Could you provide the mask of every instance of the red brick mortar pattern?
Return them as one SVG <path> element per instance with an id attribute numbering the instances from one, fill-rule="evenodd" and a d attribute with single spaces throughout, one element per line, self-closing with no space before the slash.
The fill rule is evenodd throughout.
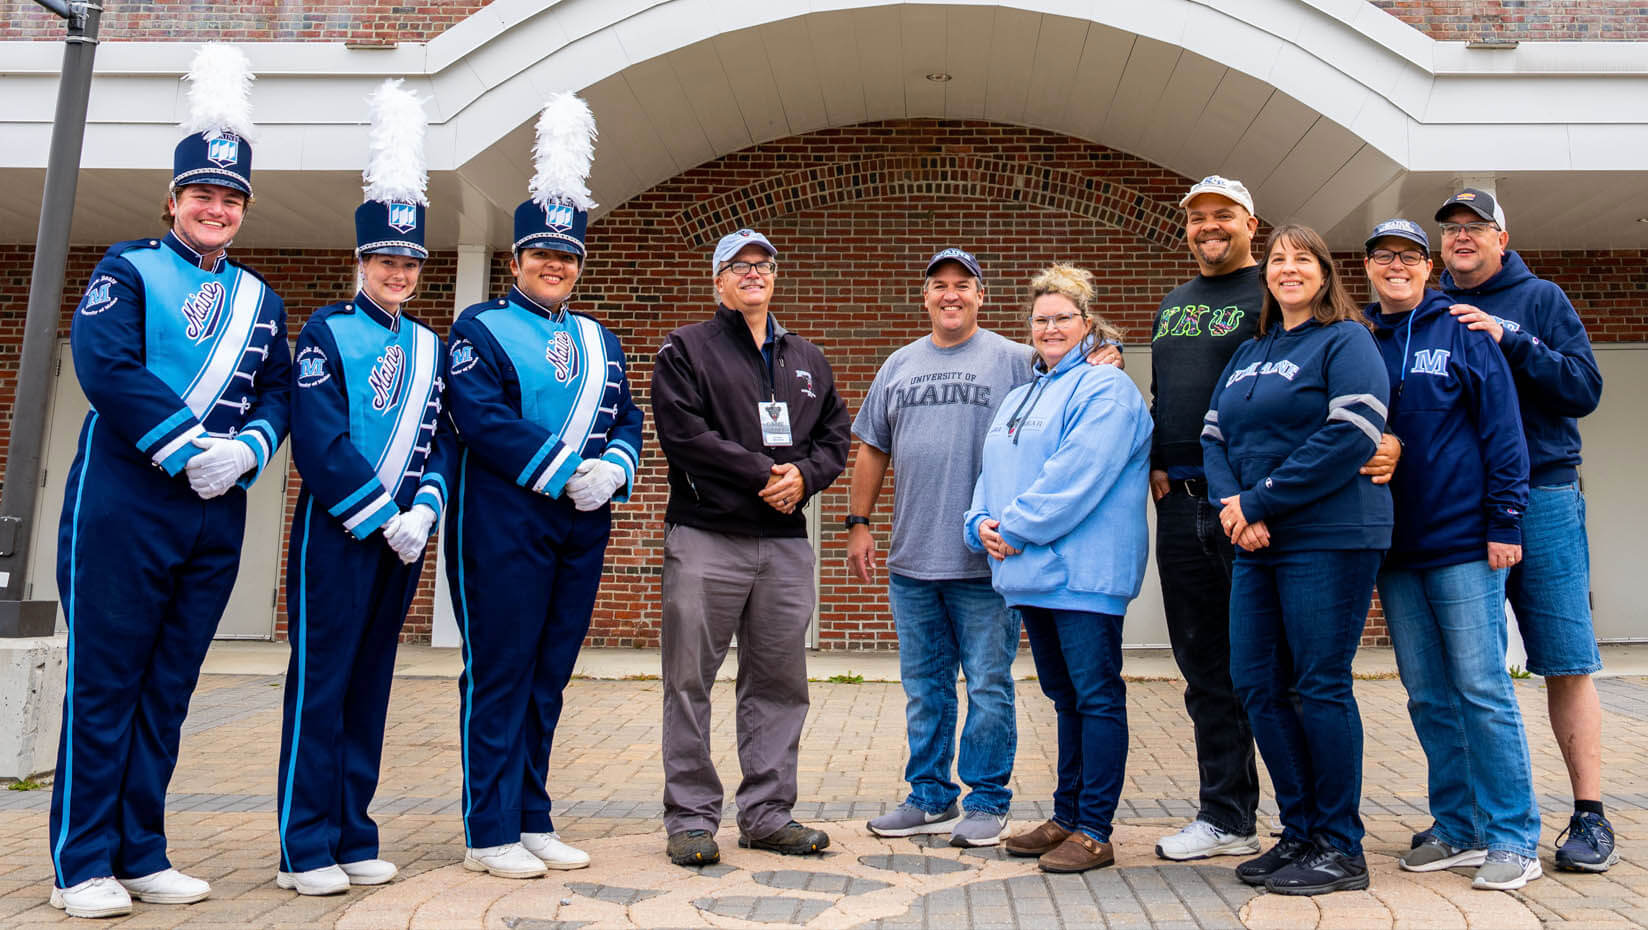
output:
<path id="1" fill-rule="evenodd" d="M 151 0 L 140 2 L 107 3 L 99 33 L 108 40 L 332 41 L 375 43 L 429 41 L 487 4 L 481 0 L 427 0 L 415 3 L 292 2 L 288 0 L 258 0 L 229 4 L 189 0 Z M 1636 0 L 1369 0 L 1411 26 L 1441 41 L 1504 38 L 1525 41 L 1638 41 L 1648 38 L 1648 6 Z M 57 40 L 63 36 L 62 22 L 30 0 L 0 0 L 0 39 Z"/>
<path id="2" fill-rule="evenodd" d="M 685 172 L 628 201 L 590 227 L 591 255 L 574 302 L 610 326 L 628 350 L 632 387 L 648 418 L 638 493 L 618 510 L 589 645 L 641 647 L 657 644 L 665 468 L 652 434 L 649 403 L 650 357 L 670 329 L 705 318 L 711 309 L 707 242 L 745 222 L 762 228 L 782 250 L 775 312 L 785 325 L 819 344 L 832 363 L 840 392 L 854 411 L 885 356 L 926 330 L 918 294 L 921 263 L 936 249 L 958 243 L 976 251 L 987 273 L 983 325 L 1018 336 L 1022 325 L 1021 282 L 1051 260 L 1071 261 L 1098 273 L 1102 311 L 1138 345 L 1146 344 L 1158 297 L 1196 271 L 1177 234 L 1176 201 L 1190 180 L 1139 159 L 1080 140 L 1036 130 L 980 123 L 904 121 L 817 132 L 746 149 Z M 1648 340 L 1648 251 L 1523 253 L 1534 270 L 1564 286 L 1598 342 Z M 824 648 L 886 648 L 896 644 L 882 580 L 865 586 L 847 576 L 839 521 L 848 507 L 845 475 L 822 495 L 821 644 Z M 266 250 L 240 253 L 286 300 L 293 335 L 315 308 L 349 295 L 354 265 L 348 251 Z M 0 429 L 8 430 L 31 259 L 29 247 L 0 245 Z M 408 311 L 444 331 L 452 302 L 455 254 L 437 252 L 424 270 L 421 293 Z M 432 551 L 404 636 L 409 641 L 429 640 L 435 576 Z M 80 247 L 71 257 L 61 334 L 99 250 Z M 1343 254 L 1347 279 L 1366 297 L 1356 256 Z M 507 283 L 507 253 L 492 262 L 493 294 Z M 300 482 L 294 471 L 287 478 L 287 533 Z M 1377 610 L 1364 637 L 1371 644 L 1386 640 Z"/>

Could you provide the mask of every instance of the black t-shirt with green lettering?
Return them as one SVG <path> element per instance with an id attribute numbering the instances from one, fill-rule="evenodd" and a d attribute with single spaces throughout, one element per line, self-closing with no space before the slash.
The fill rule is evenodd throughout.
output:
<path id="1" fill-rule="evenodd" d="M 1166 470 L 1173 479 L 1202 476 L 1201 434 L 1203 421 L 1216 381 L 1242 341 L 1255 337 L 1263 293 L 1262 266 L 1255 265 L 1222 275 L 1196 277 L 1174 289 L 1162 301 L 1153 319 L 1151 403 L 1155 423 L 1151 468 Z"/>

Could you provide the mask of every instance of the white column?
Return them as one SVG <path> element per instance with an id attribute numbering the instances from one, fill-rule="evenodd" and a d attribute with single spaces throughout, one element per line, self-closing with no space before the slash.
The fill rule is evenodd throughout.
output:
<path id="1" fill-rule="evenodd" d="M 458 264 L 456 274 L 452 319 L 465 308 L 489 298 L 492 249 L 484 241 L 477 244 L 463 244 L 458 247 Z M 439 647 L 456 647 L 460 645 L 459 629 L 452 607 L 445 566 L 445 544 L 437 547 L 435 601 L 433 606 L 432 645 Z M 457 489 L 455 485 L 448 490 L 455 494 Z"/>

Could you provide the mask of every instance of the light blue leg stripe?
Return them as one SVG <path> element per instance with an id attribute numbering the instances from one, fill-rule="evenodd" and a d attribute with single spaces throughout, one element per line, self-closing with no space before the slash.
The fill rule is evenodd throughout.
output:
<path id="1" fill-rule="evenodd" d="M 92 442 L 97 424 L 97 415 L 93 413 L 86 434 L 85 447 L 86 453 L 75 491 L 70 550 L 69 588 L 65 605 L 65 613 L 68 631 L 64 739 L 65 753 L 63 803 L 58 837 L 52 851 L 54 866 L 59 886 L 67 886 L 60 859 L 70 822 L 73 782 L 74 685 L 76 643 L 75 623 L 76 607 L 76 584 L 78 525 L 86 473 L 90 470 Z"/>
<path id="2" fill-rule="evenodd" d="M 298 605 L 298 640 L 295 647 L 298 651 L 298 686 L 292 738 L 285 781 L 284 802 L 281 807 L 278 833 L 282 856 L 288 871 L 297 871 L 286 848 L 286 834 L 292 803 L 295 772 L 299 753 L 306 673 L 306 648 L 307 626 L 306 620 L 307 556 L 310 522 L 313 506 L 312 496 L 305 509 L 303 529 L 304 541 L 300 551 Z"/>
<path id="3" fill-rule="evenodd" d="M 448 525 L 455 528 L 455 542 L 459 582 L 455 591 L 460 607 L 459 612 L 462 625 L 462 649 L 467 681 L 461 729 L 461 749 L 463 792 L 464 796 L 463 819 L 466 846 L 472 847 L 469 820 L 472 810 L 469 752 L 471 714 L 473 706 L 474 677 L 470 637 L 468 603 L 464 588 L 463 547 L 463 510 L 469 452 L 466 448 L 460 463 L 457 506 Z"/>

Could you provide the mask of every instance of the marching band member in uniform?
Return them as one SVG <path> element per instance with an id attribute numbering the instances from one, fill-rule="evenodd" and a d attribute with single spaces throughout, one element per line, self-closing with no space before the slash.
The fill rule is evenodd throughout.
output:
<path id="1" fill-rule="evenodd" d="M 291 655 L 286 680 L 278 781 L 279 886 L 312 895 L 342 893 L 352 884 L 379 885 L 394 878 L 397 866 L 378 857 L 378 829 L 366 810 L 376 789 L 398 635 L 421 574 L 427 538 L 447 500 L 449 465 L 455 441 L 444 413 L 445 353 L 436 332 L 401 312 L 417 286 L 425 250 L 424 116 L 417 96 L 389 80 L 369 99 L 373 123 L 365 202 L 355 212 L 360 289 L 352 299 L 319 309 L 299 333 L 293 409 L 293 455 L 304 485 L 297 502 L 287 561 L 287 598 Z"/>
<path id="2" fill-rule="evenodd" d="M 546 785 L 550 750 L 562 706 L 562 693 L 589 625 L 611 526 L 610 500 L 628 500 L 638 466 L 643 414 L 632 400 L 619 340 L 595 319 L 569 309 L 567 302 L 584 263 L 587 211 L 594 207 L 585 184 L 596 130 L 587 105 L 569 93 L 551 98 L 539 119 L 532 197 L 515 210 L 512 272 L 516 281 L 505 297 L 468 307 L 453 324 L 449 402 L 462 444 L 445 563 L 463 643 L 465 668 L 460 684 L 465 868 L 511 878 L 542 877 L 548 868 L 573 869 L 588 866 L 588 855 L 562 842 L 554 831 Z"/>
<path id="3" fill-rule="evenodd" d="M 203 660 L 237 576 L 247 502 L 245 490 L 256 479 L 286 434 L 291 385 L 284 303 L 256 273 L 225 257 L 252 200 L 248 60 L 233 46 L 206 45 L 191 65 L 187 135 L 177 146 L 165 214 L 172 228 L 165 236 L 117 243 L 102 257 L 72 318 L 71 341 L 75 371 L 90 404 L 70 471 L 59 533 L 57 580 L 69 631 L 64 710 L 48 837 L 56 879 L 50 903 L 76 917 L 105 917 L 130 913 L 132 896 L 151 903 L 191 904 L 210 895 L 208 883 L 170 868 L 163 820 L 166 790 L 177 761 L 181 727 Z"/>

